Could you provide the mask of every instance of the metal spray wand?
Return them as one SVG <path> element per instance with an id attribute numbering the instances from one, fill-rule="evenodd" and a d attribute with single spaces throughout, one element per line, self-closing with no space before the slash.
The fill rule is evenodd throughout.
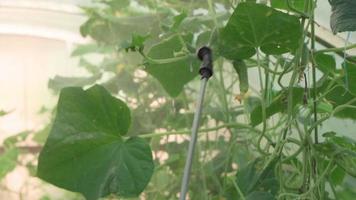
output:
<path id="1" fill-rule="evenodd" d="M 208 80 L 213 74 L 213 70 L 212 51 L 209 47 L 203 47 L 198 50 L 197 56 L 202 62 L 199 72 L 201 76 L 201 83 L 200 90 L 197 102 L 197 106 L 196 111 L 194 117 L 191 133 L 191 139 L 189 145 L 188 154 L 186 160 L 182 182 L 180 196 L 180 200 L 185 200 L 188 189 L 189 183 L 190 174 L 194 152 L 196 144 L 198 131 L 202 108 L 206 87 Z"/>

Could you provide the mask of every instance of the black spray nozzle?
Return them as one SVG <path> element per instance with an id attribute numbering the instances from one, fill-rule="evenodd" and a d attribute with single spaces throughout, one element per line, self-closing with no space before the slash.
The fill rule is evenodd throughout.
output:
<path id="1" fill-rule="evenodd" d="M 213 74 L 213 67 L 212 50 L 208 47 L 205 46 L 201 48 L 198 51 L 197 55 L 198 57 L 202 62 L 199 72 L 203 79 L 204 78 L 210 78 Z"/>

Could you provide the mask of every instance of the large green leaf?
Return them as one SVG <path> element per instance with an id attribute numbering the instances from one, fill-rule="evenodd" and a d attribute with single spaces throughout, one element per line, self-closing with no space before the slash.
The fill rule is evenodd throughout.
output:
<path id="1" fill-rule="evenodd" d="M 149 58 L 157 60 L 169 59 L 174 58 L 171 62 L 160 64 L 153 62 L 148 61 L 145 70 L 159 81 L 163 87 L 170 96 L 175 97 L 179 95 L 183 88 L 185 84 L 186 84 L 198 75 L 198 63 L 197 59 L 192 57 L 188 56 L 181 55 L 177 56 L 182 50 L 183 46 L 182 42 L 177 35 L 167 39 L 156 45 L 151 48 L 147 55 Z"/>
<path id="2" fill-rule="evenodd" d="M 81 193 L 88 199 L 97 199 L 112 193 L 125 197 L 138 196 L 143 190 L 149 181 L 154 169 L 150 147 L 144 140 L 137 137 L 126 139 L 121 137 L 127 133 L 130 123 L 130 112 L 128 107 L 122 101 L 111 96 L 103 87 L 96 85 L 87 90 L 83 90 L 75 87 L 63 89 L 60 95 L 56 118 L 45 145 L 39 157 L 38 170 L 38 177 L 46 181 L 62 188 Z"/>
<path id="3" fill-rule="evenodd" d="M 19 153 L 17 148 L 9 148 L 11 149 L 6 149 L 4 153 L 0 155 L 0 180 L 5 177 L 7 173 L 11 172 L 16 166 Z"/>
<path id="4" fill-rule="evenodd" d="M 354 0 L 329 0 L 330 5 L 331 4 L 332 8 L 332 12 L 330 20 L 330 24 L 332 29 L 334 33 L 335 34 L 339 32 L 350 31 L 355 31 L 356 29 L 356 11 L 355 13 L 356 7 L 356 1 Z"/>
<path id="5" fill-rule="evenodd" d="M 261 4 L 249 3 L 240 3 L 235 10 L 224 29 L 222 31 L 220 37 L 220 50 L 222 55 L 227 58 L 236 60 L 249 58 L 256 53 L 256 48 L 260 48 L 263 53 L 270 54 L 281 54 L 289 52 L 292 52 L 297 49 L 300 41 L 302 30 L 300 23 L 297 17 L 279 11 Z"/>

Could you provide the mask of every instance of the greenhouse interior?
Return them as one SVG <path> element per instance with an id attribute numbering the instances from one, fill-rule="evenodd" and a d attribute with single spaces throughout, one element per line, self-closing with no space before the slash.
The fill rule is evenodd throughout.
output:
<path id="1" fill-rule="evenodd" d="M 0 0 L 0 124 L 0 200 L 242 200 L 356 200 L 356 0 L 351 0 Z"/>

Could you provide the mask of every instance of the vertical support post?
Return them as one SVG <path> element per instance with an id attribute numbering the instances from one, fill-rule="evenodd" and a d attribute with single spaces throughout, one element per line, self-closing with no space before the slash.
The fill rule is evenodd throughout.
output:
<path id="1" fill-rule="evenodd" d="M 190 175 L 191 168 L 194 155 L 194 152 L 197 140 L 198 135 L 199 123 L 201 116 L 203 102 L 205 94 L 206 86 L 209 78 L 213 75 L 212 64 L 212 53 L 210 48 L 206 47 L 203 47 L 199 49 L 197 56 L 202 62 L 199 72 L 202 78 L 201 83 L 199 94 L 197 102 L 197 106 L 193 121 L 191 137 L 189 145 L 188 154 L 186 160 L 182 182 L 180 194 L 180 200 L 185 200 L 188 190 Z"/>

